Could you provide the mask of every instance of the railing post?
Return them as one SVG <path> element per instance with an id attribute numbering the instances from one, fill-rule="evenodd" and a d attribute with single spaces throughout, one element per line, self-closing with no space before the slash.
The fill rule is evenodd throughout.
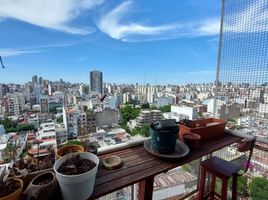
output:
<path id="1" fill-rule="evenodd" d="M 153 188 L 154 180 L 154 176 L 151 176 L 147 178 L 140 182 L 139 183 L 139 189 L 138 196 L 138 200 L 151 200 L 153 195 Z"/>

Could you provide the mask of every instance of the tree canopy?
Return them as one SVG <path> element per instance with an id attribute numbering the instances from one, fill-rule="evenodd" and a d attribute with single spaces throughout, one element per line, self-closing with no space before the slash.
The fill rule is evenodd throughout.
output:
<path id="1" fill-rule="evenodd" d="M 268 180 L 264 178 L 258 177 L 253 179 L 250 185 L 252 200 L 263 200 L 267 198 L 268 196 Z"/>
<path id="2" fill-rule="evenodd" d="M 145 137 L 149 137 L 150 136 L 149 129 L 150 125 L 149 124 L 145 124 L 141 127 L 134 127 L 136 128 L 132 129 L 131 134 L 133 136 L 137 135 L 141 135 Z"/>
<path id="3" fill-rule="evenodd" d="M 139 114 L 141 109 L 139 108 L 135 108 L 128 104 L 127 104 L 122 108 L 120 109 L 121 121 L 121 125 L 125 125 L 128 121 L 136 118 Z"/>

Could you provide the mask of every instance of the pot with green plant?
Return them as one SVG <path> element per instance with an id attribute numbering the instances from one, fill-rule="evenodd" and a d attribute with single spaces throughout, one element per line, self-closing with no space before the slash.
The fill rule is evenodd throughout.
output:
<path id="1" fill-rule="evenodd" d="M 79 152 L 66 155 L 57 160 L 54 165 L 54 170 L 56 174 L 57 179 L 59 183 L 63 199 L 66 200 L 83 200 L 88 199 L 91 195 L 93 191 L 95 183 L 95 178 L 97 173 L 99 162 L 99 158 L 95 155 L 91 153 L 87 152 Z"/>

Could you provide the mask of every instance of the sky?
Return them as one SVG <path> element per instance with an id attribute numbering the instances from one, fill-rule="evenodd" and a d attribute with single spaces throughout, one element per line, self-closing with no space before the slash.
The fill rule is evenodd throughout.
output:
<path id="1" fill-rule="evenodd" d="M 221 0 L 189 0 L 185 1 L 175 0 L 84 0 L 0 0 L 0 54 L 6 67 L 5 69 L 0 69 L 0 83 L 24 83 L 31 80 L 32 75 L 41 76 L 45 79 L 54 80 L 62 79 L 70 82 L 89 83 L 89 71 L 96 70 L 102 71 L 104 82 L 114 83 L 167 84 L 183 84 L 191 82 L 211 82 L 215 80 L 218 54 L 218 41 L 220 29 Z"/>

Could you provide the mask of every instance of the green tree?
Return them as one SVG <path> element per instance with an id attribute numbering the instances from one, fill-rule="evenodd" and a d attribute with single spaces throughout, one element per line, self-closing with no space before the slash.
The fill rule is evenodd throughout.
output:
<path id="1" fill-rule="evenodd" d="M 6 130 L 10 128 L 16 128 L 17 124 L 10 119 L 8 118 L 3 119 L 5 120 L 0 120 L 0 124 L 3 125 Z"/>
<path id="2" fill-rule="evenodd" d="M 12 128 L 7 128 L 6 131 L 8 133 L 13 132 L 17 132 L 17 128 L 11 127 Z"/>
<path id="3" fill-rule="evenodd" d="M 159 107 L 159 110 L 164 113 L 165 112 L 171 112 L 171 105 L 164 105 L 166 106 Z"/>
<path id="4" fill-rule="evenodd" d="M 137 135 L 141 135 L 145 137 L 149 137 L 150 133 L 149 132 L 149 126 L 151 125 L 147 124 L 145 124 L 141 127 L 134 127 L 136 128 L 132 129 L 131 134 L 133 136 Z"/>
<path id="5" fill-rule="evenodd" d="M 157 106 L 153 105 L 150 107 L 150 110 L 157 110 L 159 108 Z"/>
<path id="6" fill-rule="evenodd" d="M 7 144 L 7 145 L 4 151 L 7 156 L 8 154 L 8 159 L 7 159 L 9 163 L 11 160 L 14 160 L 16 155 L 16 149 L 17 149 L 15 145 L 11 144 Z"/>
<path id="7" fill-rule="evenodd" d="M 141 105 L 141 108 L 144 109 L 149 109 L 150 108 L 150 104 L 149 103 L 145 103 Z"/>
<path id="8" fill-rule="evenodd" d="M 268 195 L 268 180 L 264 178 L 258 177 L 253 179 L 250 185 L 250 190 L 252 198 L 252 200 L 262 200 L 267 199 Z"/>
<path id="9" fill-rule="evenodd" d="M 63 121 L 63 116 L 61 116 L 57 118 L 56 121 L 58 123 L 62 123 Z"/>
<path id="10" fill-rule="evenodd" d="M 199 112 L 197 113 L 198 117 L 203 117 L 203 112 Z"/>
<path id="11" fill-rule="evenodd" d="M 127 104 L 122 108 L 120 109 L 121 123 L 120 122 L 121 126 L 121 127 L 127 124 L 128 121 L 136 118 L 139 114 L 141 109 L 139 108 L 133 108 L 131 105 Z"/>
<path id="12" fill-rule="evenodd" d="M 17 130 L 18 132 L 23 131 L 34 130 L 35 128 L 33 124 L 21 124 L 17 126 Z"/>

